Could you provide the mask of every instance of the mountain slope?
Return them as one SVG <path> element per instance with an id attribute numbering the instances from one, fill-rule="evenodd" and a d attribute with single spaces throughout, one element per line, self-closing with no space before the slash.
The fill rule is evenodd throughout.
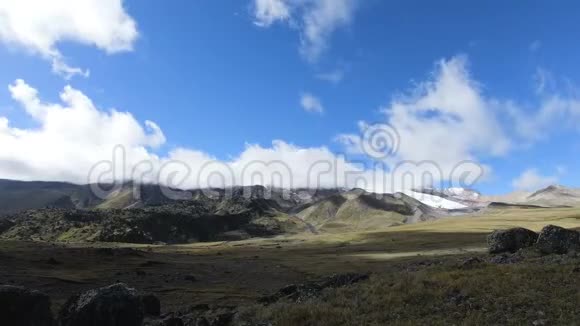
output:
<path id="1" fill-rule="evenodd" d="M 457 187 L 441 189 L 425 188 L 414 189 L 405 193 L 414 198 L 430 206 L 439 208 L 450 209 L 463 209 L 469 207 L 481 207 L 481 194 L 473 190 Z"/>
<path id="2" fill-rule="evenodd" d="M 445 213 L 422 203 L 402 193 L 392 194 L 379 194 L 371 193 L 361 190 L 352 190 L 342 193 L 327 197 L 312 204 L 295 214 L 299 218 L 319 231 L 337 231 L 375 229 L 438 218 L 446 215 Z"/>
<path id="3" fill-rule="evenodd" d="M 27 182 L 7 180 L 0 180 L 0 216 L 14 213 L 28 209 L 34 209 L 46 207 L 73 208 L 76 206 L 75 201 L 82 201 L 82 186 L 67 183 L 51 182 Z"/>
<path id="4" fill-rule="evenodd" d="M 575 189 L 562 186 L 558 185 L 552 185 L 536 192 L 527 197 L 525 201 L 528 204 L 533 204 L 543 206 L 580 206 L 580 189 Z"/>
<path id="5" fill-rule="evenodd" d="M 552 185 L 534 192 L 524 191 L 517 191 L 505 195 L 493 196 L 482 196 L 481 200 L 484 202 L 501 204 L 522 205 L 528 205 L 542 207 L 555 207 L 566 206 L 575 207 L 580 206 L 580 189 L 567 187 L 559 185 Z"/>

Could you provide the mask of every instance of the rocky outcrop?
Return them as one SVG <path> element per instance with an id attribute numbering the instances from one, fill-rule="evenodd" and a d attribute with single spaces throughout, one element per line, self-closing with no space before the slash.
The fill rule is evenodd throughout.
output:
<path id="1" fill-rule="evenodd" d="M 53 318 L 50 307 L 51 305 L 49 297 L 43 293 L 21 287 L 5 285 L 0 285 L 0 324 L 5 325 L 32 326 L 50 326 L 54 325 Z"/>
<path id="2" fill-rule="evenodd" d="M 501 230 L 497 230 L 487 236 L 487 241 L 489 252 L 493 254 L 508 252 L 515 252 L 520 249 L 533 246 L 538 238 L 538 234 L 530 230 L 523 228 L 511 228 L 513 229 Z"/>
<path id="3" fill-rule="evenodd" d="M 259 302 L 266 304 L 270 304 L 282 300 L 286 300 L 294 302 L 304 302 L 305 300 L 319 296 L 324 289 L 329 288 L 338 288 L 347 286 L 369 279 L 369 274 L 348 273 L 346 274 L 339 274 L 331 276 L 322 280 L 295 285 L 289 285 L 281 289 L 273 295 L 267 296 L 259 299 Z"/>
<path id="4" fill-rule="evenodd" d="M 537 247 L 539 251 L 545 254 L 565 254 L 571 251 L 580 251 L 580 234 L 579 232 L 552 225 L 548 225 L 542 229 L 537 241 Z"/>
<path id="5" fill-rule="evenodd" d="M 136 290 L 128 287 L 125 284 L 120 283 L 97 289 L 90 290 L 79 295 L 71 297 L 63 306 L 59 314 L 59 318 L 60 326 L 141 326 L 144 316 L 144 310 L 143 303 Z"/>

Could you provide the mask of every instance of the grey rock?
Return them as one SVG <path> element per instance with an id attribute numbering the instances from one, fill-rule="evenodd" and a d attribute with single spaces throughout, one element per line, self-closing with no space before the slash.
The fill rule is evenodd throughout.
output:
<path id="1" fill-rule="evenodd" d="M 135 289 L 130 288 L 126 285 L 122 283 L 112 285 L 97 289 L 93 289 L 76 296 L 71 297 L 63 306 L 59 314 L 59 321 L 61 326 L 140 326 L 144 317 L 144 309 L 143 304 Z"/>
<path id="2" fill-rule="evenodd" d="M 565 254 L 571 252 L 575 252 L 580 250 L 580 233 L 573 230 L 569 230 L 558 226 L 548 225 L 542 229 L 537 241 L 537 247 L 540 252 L 546 254 Z"/>
<path id="3" fill-rule="evenodd" d="M 0 324 L 4 325 L 33 326 L 50 326 L 54 325 L 53 317 L 50 308 L 51 304 L 50 299 L 47 295 L 40 292 L 22 287 L 6 285 L 0 285 Z"/>
<path id="4" fill-rule="evenodd" d="M 520 255 L 514 254 L 510 254 L 502 253 L 504 254 L 497 255 L 489 259 L 489 262 L 493 264 L 501 264 L 499 265 L 506 264 L 513 264 L 521 262 L 524 258 Z"/>
<path id="5" fill-rule="evenodd" d="M 520 249 L 533 246 L 538 238 L 538 234 L 530 230 L 523 228 L 511 228 L 513 229 L 501 230 L 497 230 L 487 236 L 487 241 L 489 252 L 493 254 L 509 252 L 513 253 Z"/>

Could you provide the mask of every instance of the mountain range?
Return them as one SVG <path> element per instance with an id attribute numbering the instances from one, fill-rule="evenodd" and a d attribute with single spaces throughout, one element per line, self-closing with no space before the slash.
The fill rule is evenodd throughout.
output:
<path id="1" fill-rule="evenodd" d="M 444 218 L 448 216 L 473 213 L 494 206 L 558 207 L 580 205 L 580 190 L 557 186 L 552 186 L 530 193 L 519 192 L 500 196 L 485 196 L 473 190 L 460 188 L 436 189 L 427 188 L 391 194 L 377 194 L 358 189 L 282 189 L 254 186 L 211 189 L 178 190 L 151 184 L 137 184 L 130 182 L 117 186 L 100 184 L 100 189 L 105 189 L 99 197 L 94 194 L 92 185 L 78 185 L 67 183 L 0 180 L 0 238 L 11 239 L 61 241 L 95 241 L 149 243 L 182 243 L 202 241 L 232 240 L 297 233 L 343 232 L 363 230 L 371 230 Z"/>

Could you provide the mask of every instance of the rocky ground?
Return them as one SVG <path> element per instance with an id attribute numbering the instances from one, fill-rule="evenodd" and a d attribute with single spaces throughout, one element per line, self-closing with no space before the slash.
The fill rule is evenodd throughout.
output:
<path id="1" fill-rule="evenodd" d="M 577 307 L 580 302 L 580 259 L 577 254 L 580 235 L 575 231 L 547 225 L 540 233 L 518 229 L 498 231 L 488 236 L 488 249 L 479 251 L 470 246 L 486 238 L 484 234 L 456 234 L 455 243 L 463 250 L 438 256 L 417 254 L 402 256 L 395 252 L 401 248 L 441 247 L 444 234 L 384 234 L 389 240 L 360 243 L 318 243 L 305 239 L 274 239 L 249 242 L 226 242 L 192 246 L 176 246 L 70 245 L 33 242 L 2 242 L 0 253 L 0 296 L 3 317 L 18 311 L 36 311 L 32 314 L 17 313 L 16 316 L 37 316 L 56 319 L 62 325 L 92 325 L 87 320 L 100 320 L 96 325 L 137 325 L 290 325 L 474 324 L 546 325 L 574 323 L 580 316 Z M 387 260 L 358 254 L 376 252 L 382 249 L 393 253 Z M 21 303 L 27 308 L 19 310 L 5 303 Z"/>
<path id="2" fill-rule="evenodd" d="M 56 242 L 94 242 L 157 243 L 181 243 L 247 239 L 251 237 L 271 236 L 285 233 L 302 232 L 307 228 L 302 221 L 292 219 L 282 212 L 276 209 L 275 203 L 260 199 L 252 200 L 239 198 L 226 204 L 210 200 L 202 201 L 184 201 L 158 206 L 127 209 L 103 209 L 89 210 L 50 208 L 25 211 L 0 219 L 0 238 L 8 240 L 36 240 Z"/>

